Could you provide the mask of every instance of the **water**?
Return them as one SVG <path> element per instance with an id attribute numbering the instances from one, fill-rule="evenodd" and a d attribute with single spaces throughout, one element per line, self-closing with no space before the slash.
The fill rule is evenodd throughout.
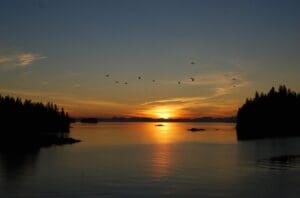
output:
<path id="1" fill-rule="evenodd" d="M 300 162 L 299 158 L 300 150 L 300 138 L 273 140 L 262 140 L 242 142 L 237 142 L 234 128 L 234 124 L 222 123 L 163 123 L 164 126 L 154 126 L 158 123 L 100 123 L 95 125 L 91 124 L 74 124 L 70 136 L 84 141 L 78 144 L 47 148 L 31 151 L 24 150 L 16 153 L 0 153 L 0 197 L 113 197 L 296 197 L 300 196 Z M 190 132 L 186 130 L 191 127 L 206 128 L 205 132 Z M 279 156 L 294 155 L 291 160 L 285 161 Z"/>

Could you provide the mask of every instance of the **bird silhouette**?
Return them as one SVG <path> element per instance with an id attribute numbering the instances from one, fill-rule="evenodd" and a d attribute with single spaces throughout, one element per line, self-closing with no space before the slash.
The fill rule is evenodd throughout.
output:
<path id="1" fill-rule="evenodd" d="M 123 83 L 127 85 L 128 83 L 127 82 Z"/>
<path id="2" fill-rule="evenodd" d="M 139 81 L 141 78 L 141 76 L 138 76 Z"/>
<path id="3" fill-rule="evenodd" d="M 181 81 L 178 81 L 178 84 L 181 84 Z"/>
<path id="4" fill-rule="evenodd" d="M 108 77 L 111 75 L 107 74 L 104 76 Z"/>
<path id="5" fill-rule="evenodd" d="M 193 81 L 196 80 L 192 77 L 190 78 L 192 82 Z"/>
<path id="6" fill-rule="evenodd" d="M 194 65 L 196 63 L 193 61 L 191 61 L 190 64 Z"/>
<path id="7" fill-rule="evenodd" d="M 119 83 L 119 81 L 115 81 L 115 83 Z"/>
<path id="8" fill-rule="evenodd" d="M 155 82 L 155 80 L 152 80 L 152 82 Z"/>

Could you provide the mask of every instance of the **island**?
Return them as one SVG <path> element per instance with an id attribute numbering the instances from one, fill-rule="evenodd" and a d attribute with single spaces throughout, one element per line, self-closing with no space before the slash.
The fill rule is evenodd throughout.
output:
<path id="1" fill-rule="evenodd" d="M 98 123 L 98 119 L 96 118 L 82 118 L 81 121 L 81 123 L 87 123 L 94 124 Z"/>
<path id="2" fill-rule="evenodd" d="M 191 128 L 187 130 L 193 132 L 205 131 L 205 129 L 203 128 Z"/>
<path id="3" fill-rule="evenodd" d="M 44 104 L 40 102 L 33 102 L 29 100 L 22 101 L 21 99 L 8 96 L 4 96 L 0 95 L 0 124 L 1 129 L 0 148 L 10 148 L 22 149 L 26 147 L 44 147 L 54 145 L 72 144 L 80 141 L 69 137 L 69 132 L 71 120 L 68 114 L 63 109 L 52 103 Z"/>
<path id="4" fill-rule="evenodd" d="M 296 136 L 300 136 L 299 124 L 300 120 L 300 94 L 290 90 L 284 85 L 280 85 L 277 91 L 273 86 L 267 94 L 263 93 L 260 94 L 256 91 L 255 97 L 251 99 L 247 99 L 244 105 L 239 108 L 237 115 L 237 122 L 236 126 L 237 136 L 238 140 L 260 139 L 263 138 L 278 138 Z"/>

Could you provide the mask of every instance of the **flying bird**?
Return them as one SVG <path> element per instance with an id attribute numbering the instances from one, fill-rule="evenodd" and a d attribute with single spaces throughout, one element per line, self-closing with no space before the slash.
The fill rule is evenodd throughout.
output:
<path id="1" fill-rule="evenodd" d="M 155 80 L 152 80 L 152 82 L 155 82 Z"/>
<path id="2" fill-rule="evenodd" d="M 128 83 L 127 82 L 123 83 L 127 85 Z"/>
<path id="3" fill-rule="evenodd" d="M 195 80 L 193 77 L 189 78 L 193 81 Z"/>
<path id="4" fill-rule="evenodd" d="M 108 77 L 111 75 L 107 74 L 104 76 Z"/>
<path id="5" fill-rule="evenodd" d="M 115 81 L 115 83 L 119 83 L 119 81 Z"/>
<path id="6" fill-rule="evenodd" d="M 194 65 L 196 63 L 193 61 L 191 61 L 190 64 Z"/>
<path id="7" fill-rule="evenodd" d="M 140 80 L 141 78 L 139 75 L 138 79 Z"/>
<path id="8" fill-rule="evenodd" d="M 178 81 L 178 84 L 181 84 L 181 81 Z"/>

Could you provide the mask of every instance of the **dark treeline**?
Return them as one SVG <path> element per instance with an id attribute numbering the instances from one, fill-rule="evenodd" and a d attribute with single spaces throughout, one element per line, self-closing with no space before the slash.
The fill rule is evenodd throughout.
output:
<path id="1" fill-rule="evenodd" d="M 69 132 L 70 122 L 69 118 L 68 113 L 65 113 L 63 108 L 59 109 L 56 104 L 48 103 L 45 105 L 40 102 L 33 102 L 30 100 L 25 100 L 23 101 L 19 98 L 15 98 L 8 96 L 4 97 L 0 95 L 0 118 L 2 133 L 12 133 L 10 132 L 19 133 L 36 133 L 64 133 Z"/>
<path id="2" fill-rule="evenodd" d="M 98 119 L 96 118 L 82 118 L 81 121 L 83 123 L 98 123 Z"/>
<path id="3" fill-rule="evenodd" d="M 8 96 L 4 97 L 0 95 L 0 125 L 1 133 L 0 144 L 0 149 L 16 149 L 32 147 L 38 148 L 47 146 L 69 144 L 75 143 L 80 141 L 68 137 L 71 120 L 69 117 L 68 113 L 64 112 L 63 108 L 59 109 L 57 105 L 50 103 L 44 104 L 40 102 L 33 102 L 30 100 L 25 100 L 23 101 L 19 98 L 15 98 Z"/>
<path id="4" fill-rule="evenodd" d="M 275 137 L 300 136 L 299 122 L 300 124 L 300 94 L 290 90 L 283 85 L 281 85 L 277 91 L 274 87 L 267 94 L 261 93 L 256 92 L 254 99 L 247 99 L 244 105 L 238 110 L 237 119 L 237 135 L 240 140 Z"/>

